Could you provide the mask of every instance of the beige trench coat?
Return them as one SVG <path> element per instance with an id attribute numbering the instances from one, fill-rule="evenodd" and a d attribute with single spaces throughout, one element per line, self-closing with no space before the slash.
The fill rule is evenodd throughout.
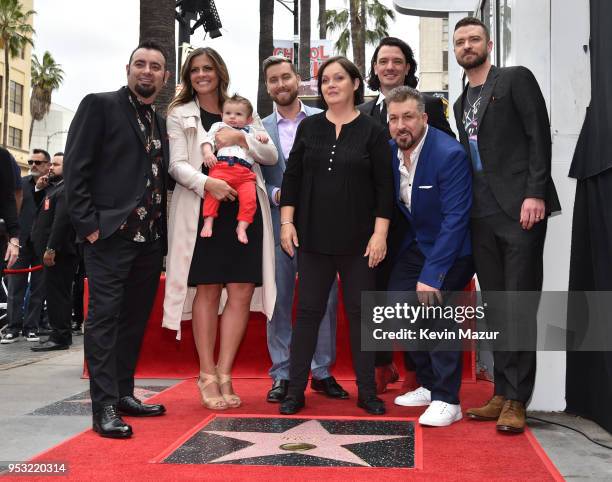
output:
<path id="1" fill-rule="evenodd" d="M 170 145 L 170 158 L 169 173 L 177 181 L 169 209 L 168 236 L 168 253 L 166 261 L 166 279 L 162 326 L 177 331 L 177 339 L 180 339 L 180 321 L 192 319 L 192 307 L 196 288 L 186 286 L 196 239 L 198 235 L 198 221 L 201 214 L 201 200 L 205 195 L 204 186 L 207 176 L 201 172 L 202 158 L 201 146 L 206 134 L 201 123 L 199 107 L 195 101 L 171 109 L 167 119 L 167 128 Z M 255 289 L 250 310 L 264 313 L 269 320 L 273 313 L 276 297 L 273 229 L 269 203 L 262 174 L 256 162 L 253 167 L 257 179 L 257 194 L 263 220 L 262 286 Z M 263 144 L 247 135 L 247 141 L 250 154 L 258 163 L 271 165 L 277 163 L 277 152 L 273 143 Z M 227 295 L 224 289 L 219 310 L 222 311 Z"/>

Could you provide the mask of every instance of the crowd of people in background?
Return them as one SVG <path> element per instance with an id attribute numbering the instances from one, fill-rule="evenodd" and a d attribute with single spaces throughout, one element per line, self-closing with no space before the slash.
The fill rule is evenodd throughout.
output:
<path id="1" fill-rule="evenodd" d="M 34 148 L 30 154 L 28 175 L 20 178 L 20 169 L 16 170 L 14 189 L 2 192 L 14 195 L 17 216 L 9 224 L 11 234 L 19 234 L 8 242 L 9 249 L 15 249 L 18 253 L 13 260 L 7 255 L 6 268 L 12 268 L 15 272 L 5 278 L 7 308 L 6 313 L 6 322 L 0 344 L 13 344 L 22 338 L 30 342 L 40 342 L 30 347 L 34 351 L 67 350 L 72 343 L 72 334 L 80 335 L 83 321 L 82 295 L 84 276 L 82 268 L 78 273 L 76 268 L 79 264 L 79 250 L 65 204 L 62 170 L 63 164 L 63 152 L 55 153 L 52 158 L 46 150 Z M 2 148 L 2 154 L 16 164 L 9 152 Z M 73 289 L 78 295 L 73 297 Z"/>
<path id="2" fill-rule="evenodd" d="M 560 208 L 550 173 L 551 144 L 546 107 L 534 76 L 525 67 L 497 68 L 489 63 L 492 44 L 486 25 L 469 16 L 456 24 L 453 37 L 456 60 L 465 70 L 468 83 L 453 107 L 459 141 L 449 126 L 441 99 L 419 93 L 413 51 L 402 39 L 386 37 L 375 50 L 367 81 L 352 62 L 343 56 L 328 58 L 318 69 L 319 108 L 306 105 L 298 97 L 300 78 L 290 60 L 270 56 L 262 65 L 267 90 L 274 103 L 274 112 L 260 121 L 247 99 L 229 95 L 230 74 L 222 57 L 211 47 L 192 50 L 181 70 L 181 90 L 170 105 L 166 120 L 152 107 L 169 74 L 163 49 L 154 42 L 143 42 L 131 53 L 126 71 L 127 85 L 114 92 L 87 95 L 80 104 L 69 132 L 64 156 L 33 149 L 29 175 L 20 180 L 24 198 L 17 218 L 14 177 L 6 151 L 0 150 L 3 182 L 0 217 L 5 220 L 7 266 L 26 268 L 42 263 L 45 269 L 29 276 L 29 301 L 24 309 L 27 275 L 9 278 L 9 326 L 1 343 L 13 343 L 20 335 L 37 342 L 43 325 L 41 314 L 45 298 L 51 333 L 34 350 L 66 349 L 71 343 L 72 289 L 74 277 L 82 281 L 84 265 L 89 281 L 89 311 L 85 327 L 85 356 L 89 368 L 94 430 L 104 437 L 127 438 L 134 432 L 121 416 L 157 416 L 166 413 L 164 405 L 143 403 L 134 396 L 134 371 L 166 254 L 166 283 L 162 325 L 181 336 L 181 320 L 191 320 L 200 366 L 197 384 L 203 406 L 214 411 L 240 407 L 243 401 L 232 385 L 232 368 L 252 310 L 266 314 L 272 385 L 265 398 L 287 416 L 303 410 L 310 373 L 312 389 L 339 400 L 350 396 L 331 373 L 336 354 L 337 280 L 341 281 L 357 388 L 357 405 L 372 416 L 387 412 L 381 394 L 400 377 L 391 353 L 361 349 L 361 292 L 379 290 L 413 292 L 422 304 L 442 302 L 442 292 L 462 290 L 477 273 L 482 290 L 541 291 L 543 250 L 547 216 Z M 399 406 L 427 406 L 418 422 L 427 426 L 446 426 L 460 420 L 461 352 L 457 350 L 405 352 L 404 393 L 393 400 Z M 464 412 L 470 419 L 495 421 L 500 432 L 522 432 L 535 377 L 535 352 L 495 352 L 495 394 L 487 404 Z M 297 319 L 291 324 L 297 273 L 299 280 Z M 380 94 L 364 104 L 365 85 Z M 174 193 L 168 206 L 167 191 Z"/>

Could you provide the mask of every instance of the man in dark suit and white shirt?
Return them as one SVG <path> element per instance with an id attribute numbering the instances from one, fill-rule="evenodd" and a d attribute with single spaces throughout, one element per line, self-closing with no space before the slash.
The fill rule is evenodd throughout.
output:
<path id="1" fill-rule="evenodd" d="M 48 176 L 49 182 L 44 198 L 40 205 L 33 225 L 31 237 L 36 254 L 43 262 L 43 272 L 51 334 L 47 340 L 33 347 L 31 351 L 51 351 L 68 349 L 72 342 L 71 324 L 72 304 L 72 283 L 78 262 L 74 229 L 71 223 L 67 208 L 65 188 L 63 177 L 63 153 L 57 153 L 52 158 Z"/>
<path id="2" fill-rule="evenodd" d="M 274 381 L 272 387 L 267 396 L 267 402 L 281 402 L 287 394 L 289 379 L 289 350 L 291 339 L 294 292 L 297 267 L 297 257 L 290 258 L 280 246 L 280 210 L 279 205 L 283 175 L 299 123 L 306 117 L 321 111 L 303 104 L 298 97 L 298 90 L 300 78 L 290 60 L 283 57 L 268 57 L 262 66 L 266 80 L 266 87 L 275 104 L 275 111 L 262 120 L 263 124 L 279 152 L 278 162 L 272 166 L 261 166 L 270 202 L 275 241 L 275 265 L 277 296 L 273 315 L 267 325 L 267 341 L 272 364 L 269 373 Z M 337 282 L 332 285 L 325 314 L 320 325 L 317 346 L 311 365 L 312 377 L 311 385 L 314 390 L 323 392 L 330 398 L 348 398 L 348 394 L 337 382 L 330 372 L 330 367 L 335 363 L 336 345 L 336 325 L 338 288 Z"/>
<path id="3" fill-rule="evenodd" d="M 551 145 L 550 126 L 545 102 L 535 77 L 527 68 L 521 66 L 502 68 L 492 67 L 489 55 L 493 46 L 487 28 L 479 19 L 467 17 L 456 23 L 453 39 L 456 60 L 465 70 L 469 83 L 453 106 L 461 142 L 471 159 L 473 175 L 473 205 L 471 215 L 472 242 L 476 270 L 482 291 L 540 292 L 543 280 L 543 253 L 548 214 L 561 209 L 551 175 Z M 536 352 L 528 351 L 494 351 L 494 397 L 483 407 L 468 410 L 465 414 L 472 419 L 497 421 L 497 430 L 504 432 L 523 432 L 525 424 L 525 406 L 533 391 L 536 368 Z M 528 311 L 524 308 L 520 321 L 525 333 L 536 328 L 537 304 Z M 516 326 L 517 320 L 508 318 L 502 310 L 494 310 L 501 314 L 503 326 Z"/>
<path id="4" fill-rule="evenodd" d="M 78 237 L 84 241 L 84 259 L 89 281 L 89 310 L 85 333 L 85 356 L 89 368 L 94 430 L 104 437 L 125 438 L 132 436 L 132 428 L 118 415 L 145 416 L 162 415 L 165 411 L 164 406 L 144 404 L 134 397 L 134 373 L 147 321 L 157 292 L 163 257 L 166 250 L 166 198 L 169 149 L 165 120 L 151 107 L 170 74 L 166 69 L 166 57 L 161 46 L 149 41 L 140 44 L 132 53 L 127 66 L 127 86 L 115 92 L 91 94 L 83 99 L 71 124 L 67 141 L 64 172 L 69 211 Z"/>
<path id="5" fill-rule="evenodd" d="M 393 37 L 387 37 L 382 39 L 373 54 L 368 79 L 368 87 L 372 90 L 380 92 L 377 98 L 357 107 L 360 111 L 377 119 L 383 126 L 388 127 L 388 118 L 385 97 L 392 89 L 404 85 L 415 88 L 419 82 L 416 76 L 417 64 L 411 47 L 401 39 Z M 391 220 L 387 242 L 388 246 L 387 258 L 378 266 L 377 281 L 377 289 L 386 290 L 390 273 L 397 248 L 407 227 L 405 219 L 396 206 Z M 387 383 L 398 381 L 399 376 L 397 369 L 392 361 L 393 352 L 376 352 L 376 373 L 377 393 L 384 393 Z M 428 124 L 444 132 L 450 136 L 455 137 L 446 118 L 442 100 L 430 95 L 423 95 Z M 415 388 L 414 369 L 410 360 L 405 358 L 407 371 L 404 388 Z"/>

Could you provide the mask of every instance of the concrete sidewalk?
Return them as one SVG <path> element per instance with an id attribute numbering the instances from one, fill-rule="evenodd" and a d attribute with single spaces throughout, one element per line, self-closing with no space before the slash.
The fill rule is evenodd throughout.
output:
<path id="1" fill-rule="evenodd" d="M 33 355 L 30 349 L 32 343 L 21 341 L 11 345 L 0 345 L 0 467 L 9 462 L 24 461 L 76 434 L 91 427 L 88 398 L 88 381 L 81 378 L 83 362 L 82 337 L 75 337 L 75 343 L 71 350 Z M 550 458 L 565 478 L 573 480 L 612 480 L 612 451 L 596 445 L 573 431 L 560 427 L 530 420 L 529 425 Z M 529 412 L 529 415 L 567 425 L 586 433 L 601 443 L 612 446 L 612 436 L 592 422 L 562 413 Z M 139 395 L 145 397 L 178 382 L 177 380 L 138 380 Z"/>

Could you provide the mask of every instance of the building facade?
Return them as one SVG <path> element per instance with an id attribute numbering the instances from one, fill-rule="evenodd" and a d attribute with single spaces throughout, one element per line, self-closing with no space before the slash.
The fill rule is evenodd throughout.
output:
<path id="1" fill-rule="evenodd" d="M 421 17 L 419 23 L 419 35 L 420 39 L 419 46 L 419 89 L 426 92 L 448 92 L 448 37 L 449 33 L 448 28 L 448 18 L 441 18 Z"/>
<path id="2" fill-rule="evenodd" d="M 57 152 L 63 152 L 65 147 L 69 127 L 75 114 L 75 112 L 60 105 L 52 103 L 48 114 L 40 121 L 35 121 L 33 125 L 33 130 L 31 144 L 31 148 L 41 148 L 46 150 L 52 155 Z"/>
<path id="3" fill-rule="evenodd" d="M 4 109 L 9 108 L 7 147 L 16 159 L 23 171 L 27 170 L 27 163 L 29 151 L 28 141 L 31 121 L 30 108 L 31 76 L 31 67 L 32 45 L 26 45 L 19 55 L 10 59 L 9 92 L 9 99 L 8 106 L 5 106 L 5 75 L 4 50 L 0 48 L 0 133 L 3 133 Z M 21 0 L 23 11 L 33 10 L 33 0 Z M 31 24 L 33 19 L 29 18 Z"/>

